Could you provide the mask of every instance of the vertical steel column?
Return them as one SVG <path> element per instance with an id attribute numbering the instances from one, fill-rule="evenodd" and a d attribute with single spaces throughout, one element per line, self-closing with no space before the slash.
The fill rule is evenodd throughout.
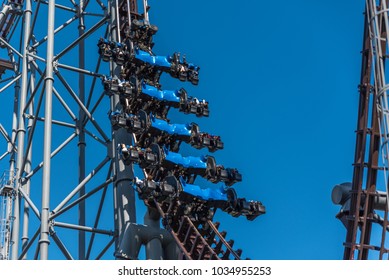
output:
<path id="1" fill-rule="evenodd" d="M 160 240 L 159 236 L 155 236 L 155 237 L 149 240 L 146 244 L 146 259 L 157 260 L 163 260 L 164 256 L 161 239 Z M 156 232 L 161 229 L 160 228 L 160 217 L 161 217 L 157 209 L 148 207 L 144 219 L 144 223 L 147 227 L 149 231 L 155 230 L 153 231 Z"/>
<path id="2" fill-rule="evenodd" d="M 77 126 L 79 133 L 79 140 L 78 144 L 79 150 L 79 184 L 85 177 L 85 153 L 86 145 L 84 127 L 85 112 L 80 108 L 79 111 L 79 117 Z M 78 8 L 79 24 L 78 28 L 80 38 L 84 33 L 85 29 L 83 12 L 84 6 L 84 1 L 80 0 Z M 85 259 L 85 231 L 79 231 L 79 260 Z M 85 101 L 85 75 L 81 73 L 79 75 L 79 98 L 84 105 Z M 79 69 L 85 69 L 85 44 L 83 39 L 79 44 Z M 81 201 L 79 205 L 79 225 L 85 226 L 85 201 Z M 80 197 L 85 194 L 85 186 L 83 186 L 80 191 L 79 194 Z"/>
<path id="3" fill-rule="evenodd" d="M 25 9 L 24 14 L 24 36 L 23 49 L 22 70 L 22 74 L 21 89 L 19 103 L 18 130 L 17 132 L 18 144 L 16 179 L 16 188 L 17 196 L 15 200 L 14 211 L 15 220 L 12 235 L 12 240 L 13 244 L 12 249 L 12 259 L 16 260 L 18 256 L 19 242 L 20 223 L 19 202 L 19 194 L 18 189 L 22 187 L 21 176 L 23 174 L 22 165 L 24 154 L 24 148 L 25 134 L 26 134 L 23 111 L 26 104 L 27 93 L 28 89 L 28 60 L 29 58 L 27 54 L 28 52 L 27 48 L 28 44 L 28 36 L 30 32 L 31 12 L 31 1 L 27 0 Z"/>
<path id="4" fill-rule="evenodd" d="M 29 239 L 28 235 L 29 225 L 29 213 L 30 207 L 26 200 L 24 202 L 23 231 L 22 236 L 22 248 L 24 250 L 28 243 Z M 31 171 L 32 151 L 32 147 L 31 146 L 27 155 L 27 158 L 25 166 L 25 171 L 27 175 Z M 29 73 L 31 73 L 30 78 L 30 92 L 33 92 L 35 88 L 35 70 L 32 66 Z M 27 129 L 28 133 L 28 141 L 30 138 L 32 142 L 32 131 L 31 131 L 34 120 L 31 117 L 28 121 Z M 30 187 L 31 181 L 29 179 L 24 182 L 23 188 L 25 193 L 29 196 L 30 194 Z M 34 102 L 32 101 L 29 106 L 29 114 L 34 116 Z M 27 252 L 23 258 L 23 259 L 27 259 Z"/>
<path id="5" fill-rule="evenodd" d="M 55 10 L 55 0 L 51 0 L 48 4 L 48 13 L 47 36 L 46 76 L 45 79 L 45 110 L 44 133 L 44 142 L 43 165 L 42 194 L 41 224 L 39 245 L 40 253 L 40 259 L 44 260 L 48 260 L 48 247 L 50 242 L 49 237 L 49 219 L 50 197 L 50 183 L 51 161 L 52 119 L 52 106 L 53 84 L 54 80 L 53 75 L 53 64 L 54 42 L 54 32 Z"/>
<path id="6" fill-rule="evenodd" d="M 127 223 L 136 223 L 135 200 L 135 190 L 131 187 L 134 176 L 132 165 L 127 166 L 117 157 L 117 145 L 121 143 L 127 144 L 131 144 L 131 138 L 127 131 L 123 128 L 116 130 L 112 130 L 112 155 L 114 162 L 114 171 L 116 179 L 114 183 L 114 207 L 115 231 L 117 232 L 118 236 L 115 241 L 115 248 L 117 250 L 124 234 Z M 110 22 L 110 32 L 112 41 L 119 41 L 119 26 L 117 26 L 119 16 L 117 13 L 118 9 L 116 0 L 110 0 L 110 11 L 111 15 Z M 118 95 L 112 95 L 111 100 L 111 110 L 114 111 L 121 108 Z M 120 78 L 120 67 L 113 62 L 111 65 L 111 73 L 112 78 Z"/>

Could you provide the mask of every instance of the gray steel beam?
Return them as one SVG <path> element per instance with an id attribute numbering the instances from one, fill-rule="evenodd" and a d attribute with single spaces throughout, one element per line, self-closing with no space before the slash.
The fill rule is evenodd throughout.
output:
<path id="1" fill-rule="evenodd" d="M 85 177 L 85 158 L 86 148 L 85 133 L 84 128 L 83 121 L 85 117 L 85 112 L 80 107 L 79 112 L 79 117 L 77 122 L 77 126 L 79 133 L 79 140 L 78 144 L 79 150 L 78 158 L 79 168 L 79 184 Z M 79 20 L 78 30 L 79 32 L 79 37 L 82 37 L 85 32 L 85 25 L 83 12 L 84 6 L 84 1 L 80 0 L 77 9 L 77 13 Z M 79 73 L 79 78 L 78 89 L 80 102 L 85 105 L 85 76 L 83 73 Z M 79 231 L 79 250 L 78 252 L 80 260 L 84 260 L 86 252 L 85 251 L 85 231 Z M 79 68 L 84 70 L 85 66 L 85 42 L 83 39 L 79 44 Z M 79 226 L 85 226 L 85 200 L 81 200 L 79 204 Z M 79 196 L 81 199 L 85 194 L 85 186 L 80 189 Z"/>
<path id="2" fill-rule="evenodd" d="M 40 231 L 39 226 L 35 233 L 32 237 L 23 248 L 23 249 L 19 257 L 18 258 L 19 260 L 24 259 L 26 258 L 28 250 L 29 250 L 32 245 L 39 235 Z"/>
<path id="3" fill-rule="evenodd" d="M 46 58 L 47 62 L 46 67 L 45 90 L 46 91 L 45 106 L 44 142 L 43 163 L 42 194 L 41 228 L 39 244 L 40 252 L 40 259 L 44 260 L 48 260 L 48 247 L 50 243 L 49 237 L 50 233 L 49 231 L 50 197 L 50 186 L 51 164 L 51 152 L 52 130 L 52 105 L 53 85 L 54 79 L 53 75 L 54 51 L 54 33 L 55 11 L 55 0 L 51 0 L 48 5 L 48 17 L 47 30 L 48 34 L 47 47 L 47 53 Z"/>
<path id="4" fill-rule="evenodd" d="M 74 139 L 77 135 L 75 132 L 72 134 L 61 144 L 51 153 L 51 158 L 58 154 L 62 149 Z M 42 168 L 44 164 L 43 160 L 38 166 L 37 166 L 22 179 L 24 180 L 28 180 Z"/>
<path id="5" fill-rule="evenodd" d="M 107 147 L 107 145 L 111 144 L 109 142 L 108 144 L 103 140 L 99 138 L 99 137 L 88 130 L 84 128 L 85 133 L 92 137 L 92 139 L 96 140 L 98 142 L 104 146 Z"/>
<path id="6" fill-rule="evenodd" d="M 64 213 L 78 204 L 94 194 L 100 190 L 104 188 L 108 185 L 113 182 L 113 178 L 109 178 L 103 183 L 91 191 L 79 197 L 79 198 L 68 205 L 64 207 L 50 216 L 50 218 L 51 220 Z"/>
<path id="7" fill-rule="evenodd" d="M 94 118 L 91 114 L 87 109 L 83 103 L 77 96 L 70 86 L 59 72 L 56 73 L 56 74 L 59 79 L 73 98 L 79 106 L 81 110 L 83 110 L 85 114 L 90 120 L 97 130 L 99 132 L 106 142 L 109 142 L 109 138 L 108 137 Z"/>
<path id="8" fill-rule="evenodd" d="M 69 123 L 55 120 L 52 120 L 52 124 L 53 124 L 69 128 L 76 128 L 78 127 L 74 124 Z M 38 117 L 34 115 L 26 114 L 26 117 L 30 120 L 36 120 L 45 122 L 45 118 L 41 117 Z"/>
<path id="9" fill-rule="evenodd" d="M 6 156 L 10 154 L 10 152 L 8 151 L 6 152 L 4 152 L 0 157 L 0 161 L 6 157 Z"/>
<path id="10" fill-rule="evenodd" d="M 73 22 L 78 18 L 77 14 L 76 16 L 74 16 L 68 20 L 56 29 L 55 28 L 54 34 L 58 33 L 60 31 Z M 46 36 L 38 42 L 33 45 L 32 44 L 32 48 L 36 48 L 40 45 L 47 41 L 47 36 Z"/>
<path id="11" fill-rule="evenodd" d="M 107 187 L 104 187 L 101 197 L 98 209 L 93 227 L 96 228 L 98 227 L 98 222 L 99 224 L 100 217 L 105 199 L 107 191 Z M 91 235 L 86 255 L 86 257 L 87 261 L 90 257 L 90 255 L 94 241 L 95 237 L 95 233 L 93 232 Z"/>
<path id="12" fill-rule="evenodd" d="M 98 260 L 104 255 L 111 245 L 115 242 L 116 238 L 117 237 L 115 237 L 110 240 L 110 241 L 99 254 L 96 258 L 96 260 Z"/>
<path id="13" fill-rule="evenodd" d="M 29 238 L 28 236 L 29 228 L 29 220 L 30 204 L 26 201 L 24 202 L 23 221 L 22 244 L 22 250 L 27 246 Z M 27 174 L 31 171 L 32 153 L 32 149 L 31 147 L 27 153 L 27 159 L 25 165 L 25 171 Z M 34 68 L 31 69 L 30 84 L 30 92 L 34 92 L 35 82 L 35 72 Z M 33 124 L 33 120 L 29 119 L 27 127 L 28 135 L 28 142 L 32 142 L 33 134 L 31 130 Z M 22 189 L 25 193 L 25 197 L 29 199 L 30 191 L 30 180 L 25 181 Z M 33 115 L 33 102 L 30 103 L 29 109 L 29 113 Z M 38 215 L 40 218 L 40 214 L 38 211 Z M 24 257 L 27 258 L 27 255 Z"/>
<path id="14" fill-rule="evenodd" d="M 70 12 L 76 13 L 77 11 L 74 9 L 63 5 L 57 4 L 55 4 L 55 6 L 56 8 L 64 10 Z M 40 2 L 47 5 L 49 4 L 49 1 L 40 0 L 39 2 Z M 72 1 L 72 4 L 73 2 L 75 6 L 76 5 L 75 2 Z"/>
<path id="15" fill-rule="evenodd" d="M 79 68 L 68 65 L 63 64 L 59 63 L 57 65 L 58 68 L 62 68 L 68 70 L 76 72 L 81 73 L 92 76 L 99 78 L 101 78 L 105 76 L 96 72 L 91 71 L 84 69 Z"/>
<path id="16" fill-rule="evenodd" d="M 24 154 L 24 144 L 26 131 L 25 126 L 23 112 L 26 102 L 28 87 L 28 64 L 27 47 L 29 43 L 27 37 L 30 32 L 30 28 L 31 16 L 32 13 L 31 8 L 31 0 L 26 0 L 26 5 L 24 15 L 24 40 L 23 45 L 22 74 L 21 89 L 19 103 L 18 130 L 17 134 L 18 142 L 18 148 L 17 161 L 16 186 L 17 196 L 19 198 L 18 190 L 22 188 L 21 174 L 23 174 L 22 166 L 23 162 Z M 12 254 L 11 259 L 16 260 L 17 259 L 19 248 L 20 221 L 19 202 L 18 198 L 15 201 L 14 215 L 15 217 L 12 235 Z"/>
<path id="17" fill-rule="evenodd" d="M 109 157 L 107 156 L 96 168 L 89 173 L 89 175 L 84 178 L 82 182 L 80 182 L 66 198 L 60 203 L 59 202 L 58 206 L 51 212 L 55 214 L 57 212 L 68 202 L 69 202 L 71 198 L 75 196 L 84 185 L 94 176 L 101 170 L 108 161 L 110 161 Z"/>
<path id="18" fill-rule="evenodd" d="M 0 82 L 0 84 L 7 82 L 15 78 L 15 76 L 10 76 L 10 77 L 2 79 Z"/>
<path id="19" fill-rule="evenodd" d="M 82 36 L 79 37 L 67 47 L 57 55 L 56 55 L 54 59 L 57 60 L 67 53 L 69 51 L 75 47 L 78 44 L 89 36 L 93 33 L 104 24 L 107 22 L 108 18 L 106 17 L 105 17 L 102 19 L 88 30 L 89 31 L 84 32 Z"/>
<path id="20" fill-rule="evenodd" d="M 9 87 L 14 83 L 20 79 L 22 75 L 20 74 L 18 75 L 3 87 L 0 89 L 0 93 L 7 89 Z"/>
<path id="21" fill-rule="evenodd" d="M 56 233 L 57 232 L 53 232 L 51 235 L 52 238 L 59 248 L 64 255 L 67 259 L 68 260 L 74 260 L 69 251 L 64 244 L 60 239 Z"/>
<path id="22" fill-rule="evenodd" d="M 75 229 L 80 231 L 93 232 L 106 235 L 113 236 L 115 233 L 113 231 L 100 229 L 84 226 L 77 225 L 73 224 L 65 223 L 54 221 L 53 223 L 54 225 L 59 227 L 71 229 Z"/>
<path id="23" fill-rule="evenodd" d="M 28 193 L 25 192 L 23 188 L 20 188 L 19 191 L 22 196 L 25 200 L 25 203 L 32 209 L 36 216 L 40 219 L 40 214 L 38 209 L 30 198 Z"/>
<path id="24" fill-rule="evenodd" d="M 0 42 L 4 44 L 6 47 L 10 49 L 15 53 L 21 58 L 23 58 L 23 55 L 18 51 L 4 39 L 1 36 L 0 38 Z"/>

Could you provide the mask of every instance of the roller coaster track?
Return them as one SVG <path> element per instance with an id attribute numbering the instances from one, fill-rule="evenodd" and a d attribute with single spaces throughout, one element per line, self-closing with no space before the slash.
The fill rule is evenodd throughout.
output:
<path id="1" fill-rule="evenodd" d="M 232 247 L 234 243 L 233 239 L 228 241 L 225 239 L 227 232 L 218 230 L 220 223 L 207 220 L 204 222 L 194 221 L 185 214 L 178 219 L 178 223 L 165 223 L 166 230 L 169 230 L 177 244 L 184 254 L 186 259 L 191 260 L 227 260 L 231 257 L 236 260 L 240 260 L 242 250 L 239 249 L 235 251 Z M 168 220 L 168 214 L 162 209 L 163 205 L 154 200 L 154 202 L 163 220 Z"/>

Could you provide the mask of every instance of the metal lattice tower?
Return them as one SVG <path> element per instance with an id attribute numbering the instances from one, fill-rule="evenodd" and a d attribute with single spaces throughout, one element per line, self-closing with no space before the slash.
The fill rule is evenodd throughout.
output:
<path id="1" fill-rule="evenodd" d="M 9 260 L 9 251 L 11 243 L 11 230 L 14 218 L 12 212 L 13 206 L 13 202 L 15 198 L 14 185 L 14 174 L 7 171 L 3 173 L 3 174 L 0 180 L 0 260 Z"/>
<path id="2" fill-rule="evenodd" d="M 141 5 L 135 0 L 90 1 L 86 0 L 61 2 L 51 1 L 5 0 L 0 14 L 0 65 L 2 104 L 11 104 L 2 113 L 10 127 L 0 125 L 0 129 L 7 148 L 0 158 L 4 168 L 15 174 L 13 213 L 12 239 L 7 242 L 11 249 L 11 259 L 43 259 L 64 257 L 68 259 L 99 259 L 105 257 L 107 252 L 119 259 L 137 259 L 141 245 L 145 247 L 145 257 L 149 259 L 240 259 L 241 251 L 232 249 L 233 241 L 226 241 L 226 231 L 218 232 L 219 224 L 212 221 L 214 206 L 198 209 L 202 203 L 182 201 L 189 190 L 198 191 L 193 183 L 196 176 L 189 175 L 186 181 L 170 167 L 165 166 L 166 176 L 162 177 L 155 166 L 167 164 L 167 158 L 174 155 L 182 141 L 189 141 L 194 147 L 216 149 L 217 138 L 198 131 L 198 127 L 192 127 L 190 137 L 172 141 L 178 145 L 163 150 L 160 141 L 161 132 L 147 131 L 147 137 L 133 130 L 137 124 L 156 128 L 156 123 L 165 121 L 141 112 L 165 116 L 171 106 L 163 105 L 154 98 L 147 101 L 125 95 L 141 89 L 162 93 L 158 80 L 162 71 L 139 63 L 139 48 L 147 49 L 142 53 L 152 59 L 156 58 L 151 49 L 153 28 L 150 23 L 147 0 L 143 0 Z M 235 216 L 243 215 L 251 219 L 265 212 L 261 203 L 238 199 L 234 205 L 224 206 L 228 201 L 222 201 L 223 210 Z M 208 180 L 219 181 L 238 175 L 234 169 L 221 169 L 208 159 L 206 174 Z M 180 92 L 180 109 L 186 113 L 200 114 L 198 108 L 205 104 L 187 95 Z M 143 224 L 136 221 L 137 195 L 144 201 L 146 211 Z M 236 195 L 232 187 L 218 196 L 231 200 Z M 193 67 L 175 55 L 177 69 Z M 123 61 L 120 56 L 124 46 L 132 53 Z M 152 167 L 144 165 L 151 157 L 156 161 Z M 209 216 L 200 218 L 199 213 L 205 208 Z M 178 70 L 175 78 L 185 80 Z M 137 178 L 144 175 L 143 181 Z"/>
<path id="3" fill-rule="evenodd" d="M 388 214 L 388 203 L 389 137 L 389 117 L 388 94 L 389 85 L 387 83 L 386 71 L 389 38 L 387 30 L 389 26 L 388 13 L 388 1 L 376 1 L 366 0 L 362 62 L 361 81 L 359 87 L 360 96 L 359 105 L 353 180 L 352 183 L 346 183 L 336 186 L 333 191 L 332 196 L 334 203 L 342 205 L 342 209 L 337 216 L 346 227 L 347 231 L 344 254 L 344 259 L 389 259 L 389 246 L 387 237 L 389 229 Z"/>

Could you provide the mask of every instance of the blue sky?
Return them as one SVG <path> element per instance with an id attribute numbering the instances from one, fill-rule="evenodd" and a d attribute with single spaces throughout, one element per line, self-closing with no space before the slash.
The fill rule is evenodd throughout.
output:
<path id="1" fill-rule="evenodd" d="M 356 120 L 358 104 L 358 86 L 360 73 L 364 1 L 302 1 L 255 1 L 243 0 L 238 3 L 231 1 L 182 1 L 178 0 L 160 1 L 150 0 L 150 21 L 159 27 L 155 41 L 154 53 L 161 55 L 171 54 L 176 51 L 186 54 L 187 60 L 200 66 L 200 84 L 195 86 L 164 76 L 161 83 L 165 89 L 185 88 L 189 94 L 210 101 L 210 118 L 197 118 L 172 111 L 169 116 L 173 123 L 197 122 L 202 130 L 222 136 L 225 148 L 215 153 L 216 160 L 225 166 L 238 168 L 243 175 L 243 182 L 234 185 L 239 196 L 262 201 L 268 212 L 251 223 L 242 217 L 234 218 L 219 212 L 216 218 L 228 233 L 227 237 L 235 240 L 234 247 L 243 249 L 243 255 L 252 259 L 342 259 L 345 230 L 335 216 L 340 209 L 331 202 L 332 187 L 336 184 L 351 180 L 354 153 Z M 63 174 L 72 173 L 75 158 L 60 164 L 70 165 L 52 176 L 62 176 L 60 181 L 54 182 L 59 188 L 52 192 L 53 201 L 60 202 L 67 190 L 63 191 L 63 186 L 69 179 Z M 103 159 L 103 154 L 98 154 L 92 147 L 89 170 Z M 87 56 L 92 66 L 97 52 L 96 41 L 90 40 L 90 46 L 96 53 L 88 52 Z M 186 147 L 181 151 L 185 155 L 207 154 L 206 150 L 199 151 Z M 104 224 L 112 223 L 111 209 L 104 212 Z M 2 112 L 2 123 L 10 128 L 9 113 Z M 64 240 L 71 240 L 72 236 L 66 232 L 62 235 Z M 102 118 L 104 127 L 109 127 L 108 118 Z M 143 212 L 138 210 L 138 221 L 142 220 Z M 104 30 L 100 29 L 96 36 L 103 36 Z M 100 112 L 103 116 L 108 111 L 107 107 Z M 42 155 L 36 155 L 38 164 Z M 54 253 L 53 258 L 60 257 Z M 108 209 L 111 202 L 107 201 Z"/>

